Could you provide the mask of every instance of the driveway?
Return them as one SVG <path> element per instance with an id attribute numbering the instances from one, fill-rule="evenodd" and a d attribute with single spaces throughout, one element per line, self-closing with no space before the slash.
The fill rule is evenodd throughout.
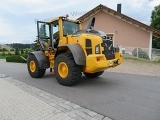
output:
<path id="1" fill-rule="evenodd" d="M 155 63 L 147 61 L 141 60 L 137 60 L 125 59 L 123 63 L 121 65 L 114 68 L 109 69 L 106 71 L 113 72 L 125 73 L 132 74 L 144 75 L 155 76 L 160 76 L 160 63 Z"/>

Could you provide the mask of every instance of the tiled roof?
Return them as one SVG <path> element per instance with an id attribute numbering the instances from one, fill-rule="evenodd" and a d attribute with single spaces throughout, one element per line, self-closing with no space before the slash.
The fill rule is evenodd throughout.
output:
<path id="1" fill-rule="evenodd" d="M 160 30 L 154 28 L 145 24 L 130 17 L 125 15 L 110 8 L 101 4 L 91 10 L 85 14 L 78 18 L 78 20 L 84 21 L 88 18 L 92 17 L 95 13 L 97 13 L 101 11 L 105 11 L 105 12 L 114 16 L 120 19 L 129 23 L 138 27 L 147 31 L 149 31 L 153 32 L 153 36 L 157 38 L 160 38 Z"/>

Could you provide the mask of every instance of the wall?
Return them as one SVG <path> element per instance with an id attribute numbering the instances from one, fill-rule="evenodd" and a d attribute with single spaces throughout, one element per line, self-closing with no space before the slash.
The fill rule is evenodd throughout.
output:
<path id="1" fill-rule="evenodd" d="M 114 46 L 121 45 L 125 47 L 136 47 L 149 48 L 149 44 L 150 36 L 149 32 L 148 32 L 130 24 L 105 12 L 102 11 L 96 14 L 95 15 L 96 20 L 95 25 L 95 29 L 97 29 L 103 31 L 107 33 L 114 33 Z M 87 28 L 86 27 L 88 24 L 90 18 L 83 22 L 83 28 Z"/>

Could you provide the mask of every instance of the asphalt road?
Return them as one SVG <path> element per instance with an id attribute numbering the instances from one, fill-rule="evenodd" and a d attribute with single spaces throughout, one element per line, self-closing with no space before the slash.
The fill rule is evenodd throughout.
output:
<path id="1" fill-rule="evenodd" d="M 59 85 L 54 76 L 47 71 L 46 75 L 42 78 L 38 79 L 31 78 L 28 73 L 27 69 L 26 64 L 12 63 L 0 62 L 0 73 L 5 74 L 24 82 L 45 91 L 70 101 L 79 105 L 87 108 L 106 116 L 114 120 L 160 120 L 160 77 L 147 76 L 137 75 L 126 74 L 106 72 L 100 77 L 96 79 L 88 79 L 83 76 L 80 83 L 77 86 L 67 87 Z"/>

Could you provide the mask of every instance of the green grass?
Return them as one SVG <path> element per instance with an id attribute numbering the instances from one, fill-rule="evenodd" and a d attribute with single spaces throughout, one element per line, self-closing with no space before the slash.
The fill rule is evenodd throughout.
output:
<path id="1" fill-rule="evenodd" d="M 159 63 L 158 64 L 160 63 L 160 59 L 156 61 L 153 61 L 141 58 L 137 58 L 133 56 L 129 55 L 124 55 L 123 58 L 125 60 L 133 60 L 138 62 L 149 63 L 157 63 L 155 64 Z"/>
<path id="2" fill-rule="evenodd" d="M 6 57 L 4 56 L 0 56 L 0 59 L 6 59 Z"/>
<path id="3" fill-rule="evenodd" d="M 8 52 L 9 51 L 5 51 L 4 53 L 7 54 L 9 53 L 14 54 L 16 52 L 12 51 Z M 2 53 L 4 52 L 0 52 L 1 55 Z"/>

